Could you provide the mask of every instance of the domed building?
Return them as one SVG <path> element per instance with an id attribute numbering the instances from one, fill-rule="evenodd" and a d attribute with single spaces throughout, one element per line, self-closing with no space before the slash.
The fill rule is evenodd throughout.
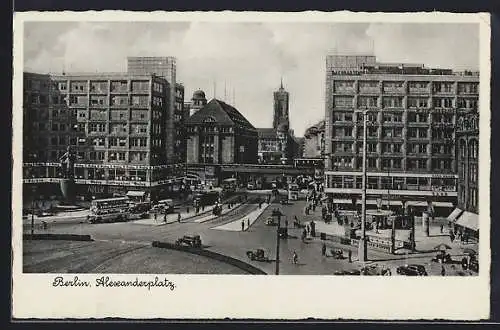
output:
<path id="1" fill-rule="evenodd" d="M 189 116 L 191 116 L 204 107 L 207 103 L 205 92 L 201 90 L 196 90 L 193 94 L 191 101 L 191 103 L 189 112 Z"/>

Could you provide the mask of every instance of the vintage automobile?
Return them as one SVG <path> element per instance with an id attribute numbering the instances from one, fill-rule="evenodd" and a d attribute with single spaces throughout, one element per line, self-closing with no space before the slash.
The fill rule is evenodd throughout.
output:
<path id="1" fill-rule="evenodd" d="M 247 251 L 246 253 L 249 259 L 253 261 L 257 261 L 268 262 L 269 260 L 268 256 L 265 255 L 265 251 L 262 249 L 258 249 L 254 251 Z"/>
<path id="2" fill-rule="evenodd" d="M 416 264 L 409 264 L 411 265 L 406 265 L 398 267 L 396 271 L 398 274 L 408 276 L 428 276 L 425 266 Z"/>
<path id="3" fill-rule="evenodd" d="M 344 252 L 342 249 L 331 249 L 330 252 L 333 258 L 336 259 L 345 259 Z"/>
<path id="4" fill-rule="evenodd" d="M 268 217 L 266 220 L 265 224 L 269 226 L 276 226 L 277 224 L 276 220 L 272 217 Z"/>
<path id="5" fill-rule="evenodd" d="M 186 235 L 181 238 L 177 239 L 175 243 L 178 246 L 185 245 L 191 247 L 197 248 L 201 248 L 202 247 L 202 243 L 201 238 L 199 235 L 189 236 Z"/>

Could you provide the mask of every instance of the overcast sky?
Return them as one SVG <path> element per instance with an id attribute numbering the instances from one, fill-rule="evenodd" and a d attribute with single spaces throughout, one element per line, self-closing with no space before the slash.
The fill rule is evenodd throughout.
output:
<path id="1" fill-rule="evenodd" d="M 278 88 L 282 76 L 285 87 L 290 93 L 290 121 L 296 135 L 302 136 L 306 128 L 324 117 L 325 54 L 375 54 L 379 62 L 400 62 L 421 63 L 431 67 L 479 70 L 479 30 L 476 24 L 426 24 L 296 23 L 188 23 L 135 22 L 131 23 L 69 22 L 30 22 L 25 24 L 24 60 L 25 70 L 40 73 L 61 72 L 64 66 L 66 72 L 113 72 L 126 71 L 126 56 L 175 56 L 177 60 L 177 81 L 183 83 L 186 89 L 185 102 L 190 99 L 194 90 L 203 89 L 209 99 L 214 96 L 213 81 L 216 81 L 216 98 L 224 100 L 224 84 L 227 88 L 228 102 L 232 104 L 232 90 L 235 89 L 235 105 L 255 127 L 270 127 L 272 123 L 273 91 Z"/>

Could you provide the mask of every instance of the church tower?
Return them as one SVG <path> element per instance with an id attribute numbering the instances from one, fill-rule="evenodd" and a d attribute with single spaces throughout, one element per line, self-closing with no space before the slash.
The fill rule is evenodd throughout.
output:
<path id="1" fill-rule="evenodd" d="M 273 124 L 273 128 L 277 130 L 281 124 L 282 128 L 284 126 L 289 127 L 289 93 L 284 89 L 283 84 L 283 79 L 281 79 L 281 84 L 279 90 L 274 92 L 274 109 Z"/>

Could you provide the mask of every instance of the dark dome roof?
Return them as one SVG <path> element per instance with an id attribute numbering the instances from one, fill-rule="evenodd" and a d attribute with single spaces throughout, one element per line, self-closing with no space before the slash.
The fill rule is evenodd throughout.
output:
<path id="1" fill-rule="evenodd" d="M 288 131 L 289 127 L 287 123 L 285 122 L 283 122 L 278 125 L 278 130 L 281 131 Z"/>
<path id="2" fill-rule="evenodd" d="M 193 93 L 193 99 L 205 99 L 206 97 L 204 91 L 200 90 L 198 90 Z"/>

